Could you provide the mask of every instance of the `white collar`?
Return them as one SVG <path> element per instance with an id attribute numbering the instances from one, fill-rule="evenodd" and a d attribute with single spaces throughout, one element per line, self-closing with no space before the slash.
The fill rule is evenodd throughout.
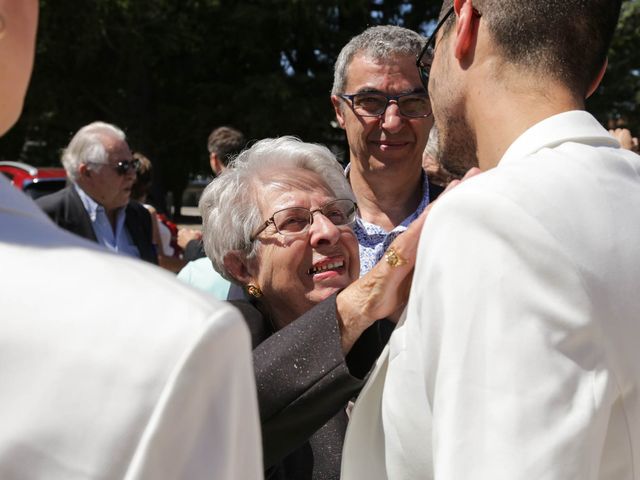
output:
<path id="1" fill-rule="evenodd" d="M 544 148 L 552 148 L 568 141 L 572 141 L 595 146 L 602 146 L 620 148 L 619 142 L 607 132 L 595 118 L 586 111 L 575 110 L 561 113 L 547 118 L 529 128 L 512 143 L 503 156 L 499 164 L 505 164 L 531 155 Z"/>

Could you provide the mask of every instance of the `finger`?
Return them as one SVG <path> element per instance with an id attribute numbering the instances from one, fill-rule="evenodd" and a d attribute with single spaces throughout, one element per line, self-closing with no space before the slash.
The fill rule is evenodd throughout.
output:
<path id="1" fill-rule="evenodd" d="M 447 186 L 441 195 L 451 190 L 461 183 L 461 180 L 455 179 L 457 180 L 452 180 Z"/>
<path id="2" fill-rule="evenodd" d="M 462 180 L 463 181 L 467 180 L 467 179 L 482 173 L 482 169 L 481 171 L 480 168 L 476 167 L 471 167 L 473 168 L 469 169 L 463 177 Z"/>

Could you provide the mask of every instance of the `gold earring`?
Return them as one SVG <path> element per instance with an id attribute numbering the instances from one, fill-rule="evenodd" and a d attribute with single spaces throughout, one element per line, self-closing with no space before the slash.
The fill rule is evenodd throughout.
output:
<path id="1" fill-rule="evenodd" d="M 262 297 L 263 293 L 259 287 L 251 284 L 248 284 L 246 287 L 247 293 L 251 296 L 255 298 L 259 298 Z"/>

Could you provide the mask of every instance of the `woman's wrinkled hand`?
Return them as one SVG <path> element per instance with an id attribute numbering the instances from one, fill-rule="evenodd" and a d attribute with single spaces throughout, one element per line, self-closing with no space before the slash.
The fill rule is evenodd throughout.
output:
<path id="1" fill-rule="evenodd" d="M 338 315 L 341 321 L 343 348 L 346 353 L 363 331 L 375 321 L 384 318 L 397 321 L 408 299 L 420 235 L 425 221 L 431 209 L 438 202 L 434 202 L 401 234 L 391 243 L 384 257 L 366 274 L 337 295 Z M 462 179 L 452 181 L 441 195 L 443 195 L 463 181 L 481 172 L 478 168 L 472 168 Z"/>

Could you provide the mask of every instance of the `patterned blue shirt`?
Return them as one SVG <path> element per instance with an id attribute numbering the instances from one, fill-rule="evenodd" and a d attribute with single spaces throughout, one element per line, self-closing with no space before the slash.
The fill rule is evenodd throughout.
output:
<path id="1" fill-rule="evenodd" d="M 429 203 L 429 186 L 427 176 L 422 172 L 422 198 L 416 210 L 392 230 L 388 232 L 381 227 L 366 221 L 358 217 L 353 228 L 358 240 L 360 251 L 360 277 L 368 272 L 383 256 L 389 245 L 400 233 L 404 232 L 411 223 L 425 210 Z M 350 165 L 346 166 L 345 175 L 349 175 Z"/>

